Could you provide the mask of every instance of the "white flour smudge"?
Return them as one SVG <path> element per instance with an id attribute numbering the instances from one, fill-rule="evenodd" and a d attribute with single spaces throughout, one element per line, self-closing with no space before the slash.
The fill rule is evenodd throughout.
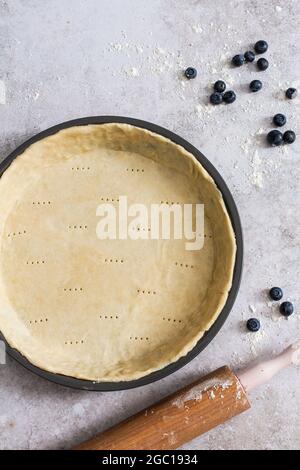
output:
<path id="1" fill-rule="evenodd" d="M 300 365 L 300 340 L 298 341 L 292 345 L 292 350 L 294 351 L 292 357 L 292 363 L 296 365 Z"/>
<path id="2" fill-rule="evenodd" d="M 212 378 L 207 380 L 195 387 L 188 391 L 181 397 L 176 398 L 172 403 L 172 405 L 181 408 L 185 407 L 186 402 L 193 400 L 200 401 L 202 400 L 202 396 L 205 392 L 209 391 L 209 398 L 211 399 L 215 398 L 215 394 L 213 390 L 208 390 L 211 389 L 217 390 L 220 388 L 223 390 L 225 390 L 231 386 L 232 386 L 232 381 L 228 380 L 224 380 Z"/>
<path id="3" fill-rule="evenodd" d="M 83 406 L 81 405 L 83 404 L 77 403 L 74 405 L 73 406 L 73 411 L 75 415 L 80 417 L 84 415 L 85 414 L 85 410 Z"/>
<path id="4" fill-rule="evenodd" d="M 252 171 L 250 175 L 250 180 L 255 187 L 262 188 L 263 186 L 263 175 L 261 169 L 261 164 L 262 162 L 257 150 L 256 150 L 250 160 L 250 165 L 252 169 Z"/>
<path id="5" fill-rule="evenodd" d="M 175 433 L 176 432 L 172 431 L 169 433 L 163 433 L 163 437 L 166 437 L 168 440 L 168 444 L 171 445 L 175 445 L 177 441 L 177 439 L 175 435 Z"/>
<path id="6" fill-rule="evenodd" d="M 135 67 L 131 67 L 130 69 L 126 70 L 125 69 L 125 73 L 129 76 L 135 77 L 139 76 L 139 70 Z"/>
<path id="7" fill-rule="evenodd" d="M 257 357 L 259 354 L 259 350 L 258 352 L 257 348 L 260 347 L 266 337 L 267 336 L 265 331 L 261 330 L 254 334 L 251 332 L 247 334 L 248 339 L 249 341 L 250 349 L 253 356 L 253 357 Z"/>
<path id="8" fill-rule="evenodd" d="M 201 26 L 202 25 L 196 24 L 198 25 L 194 25 L 193 24 L 192 29 L 195 33 L 199 34 L 203 32 L 203 30 Z"/>
<path id="9" fill-rule="evenodd" d="M 4 81 L 0 80 L 0 105 L 2 104 L 6 104 L 6 87 Z"/>

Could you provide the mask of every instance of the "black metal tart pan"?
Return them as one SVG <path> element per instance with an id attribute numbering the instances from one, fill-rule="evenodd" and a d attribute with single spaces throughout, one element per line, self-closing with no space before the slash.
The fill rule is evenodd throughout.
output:
<path id="1" fill-rule="evenodd" d="M 136 380 L 117 382 L 103 382 L 97 383 L 59 374 L 52 373 L 37 367 L 30 363 L 20 352 L 10 347 L 0 331 L 0 337 L 5 343 L 7 353 L 30 371 L 46 379 L 64 386 L 85 390 L 96 391 L 112 391 L 123 390 L 145 385 L 163 378 L 176 371 L 191 361 L 209 344 L 219 331 L 230 313 L 238 292 L 241 280 L 243 259 L 243 240 L 241 222 L 235 202 L 225 182 L 214 166 L 210 162 L 198 149 L 176 134 L 164 128 L 149 122 L 133 118 L 116 116 L 97 116 L 77 119 L 62 123 L 48 129 L 36 135 L 25 142 L 10 154 L 0 165 L 0 177 L 13 160 L 25 151 L 30 145 L 63 129 L 75 126 L 81 126 L 93 124 L 115 123 L 124 123 L 143 128 L 163 136 L 183 147 L 189 152 L 194 155 L 212 177 L 222 194 L 235 233 L 237 249 L 232 285 L 225 305 L 217 319 L 211 327 L 188 354 L 175 362 L 161 369 Z"/>

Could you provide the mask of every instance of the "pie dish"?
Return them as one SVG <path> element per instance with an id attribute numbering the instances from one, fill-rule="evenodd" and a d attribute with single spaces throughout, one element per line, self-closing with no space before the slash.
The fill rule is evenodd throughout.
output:
<path id="1" fill-rule="evenodd" d="M 32 364 L 46 371 L 95 382 L 118 382 L 134 380 L 159 370 L 187 355 L 216 320 L 225 305 L 232 284 L 236 253 L 235 234 L 221 194 L 214 181 L 197 159 L 183 147 L 156 133 L 136 126 L 120 123 L 68 127 L 32 144 L 12 162 L 0 179 L 0 232 L 1 248 L 0 271 L 0 330 L 10 346 L 18 351 Z M 197 251 L 186 251 L 185 240 L 100 240 L 96 234 L 96 208 L 103 201 L 116 205 L 121 195 L 126 195 L 130 203 L 142 203 L 148 206 L 152 203 L 202 203 L 205 209 L 205 237 L 203 249 Z"/>

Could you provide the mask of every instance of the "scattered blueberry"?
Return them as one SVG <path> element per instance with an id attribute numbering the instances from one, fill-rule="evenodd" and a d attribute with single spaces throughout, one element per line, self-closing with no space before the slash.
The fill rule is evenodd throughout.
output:
<path id="1" fill-rule="evenodd" d="M 286 97 L 289 99 L 294 99 L 297 95 L 297 90 L 294 88 L 288 88 L 286 91 Z"/>
<path id="2" fill-rule="evenodd" d="M 225 92 L 223 96 L 223 100 L 226 104 L 230 104 L 234 102 L 236 100 L 236 96 L 235 92 L 230 90 L 230 91 Z"/>
<path id="3" fill-rule="evenodd" d="M 294 310 L 293 304 L 287 300 L 280 305 L 280 313 L 286 317 L 288 317 L 293 314 Z"/>
<path id="4" fill-rule="evenodd" d="M 284 132 L 283 137 L 284 142 L 289 144 L 293 143 L 296 139 L 296 137 L 295 132 L 291 130 L 288 130 Z"/>
<path id="5" fill-rule="evenodd" d="M 269 292 L 269 295 L 272 300 L 277 301 L 281 300 L 281 299 L 283 296 L 283 292 L 281 288 L 279 287 L 272 287 Z"/>
<path id="6" fill-rule="evenodd" d="M 284 114 L 278 113 L 273 118 L 273 123 L 277 126 L 281 127 L 285 125 L 286 123 L 286 118 Z"/>
<path id="7" fill-rule="evenodd" d="M 260 321 L 258 319 L 254 318 L 250 318 L 247 322 L 247 326 L 248 330 L 252 332 L 256 332 L 259 331 L 260 327 Z"/>
<path id="8" fill-rule="evenodd" d="M 215 82 L 214 86 L 214 90 L 219 93 L 223 93 L 225 91 L 226 87 L 226 85 L 224 81 L 220 80 L 219 80 Z"/>
<path id="9" fill-rule="evenodd" d="M 210 96 L 210 101 L 212 104 L 217 105 L 221 103 L 222 103 L 223 97 L 221 93 L 215 92 Z"/>
<path id="10" fill-rule="evenodd" d="M 283 140 L 283 136 L 281 132 L 277 130 L 271 130 L 267 135 L 267 141 L 273 146 L 278 146 L 282 144 Z"/>
<path id="11" fill-rule="evenodd" d="M 246 51 L 244 55 L 245 61 L 248 62 L 253 62 L 255 59 L 255 54 L 251 51 Z"/>
<path id="12" fill-rule="evenodd" d="M 264 40 L 260 40 L 258 41 L 257 41 L 254 47 L 256 53 L 260 54 L 265 53 L 268 49 L 268 43 Z"/>
<path id="13" fill-rule="evenodd" d="M 245 60 L 244 55 L 242 54 L 237 54 L 239 55 L 235 55 L 232 59 L 232 64 L 235 66 L 240 66 L 244 64 Z"/>
<path id="14" fill-rule="evenodd" d="M 254 92 L 256 92 L 262 89 L 262 82 L 259 80 L 253 80 L 250 84 L 249 86 L 251 91 Z"/>
<path id="15" fill-rule="evenodd" d="M 259 70 L 264 71 L 269 67 L 269 63 L 267 59 L 263 58 L 260 58 L 257 62 L 257 66 Z"/>
<path id="16" fill-rule="evenodd" d="M 185 78 L 192 79 L 196 78 L 197 74 L 197 70 L 196 69 L 192 67 L 188 67 L 185 71 L 185 75 L 187 77 Z"/>

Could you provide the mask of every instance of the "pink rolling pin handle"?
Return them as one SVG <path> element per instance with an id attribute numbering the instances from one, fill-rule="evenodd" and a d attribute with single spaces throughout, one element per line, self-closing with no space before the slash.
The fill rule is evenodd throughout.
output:
<path id="1" fill-rule="evenodd" d="M 300 340 L 298 340 L 273 359 L 262 362 L 254 366 L 237 373 L 239 379 L 246 392 L 248 392 L 257 387 L 267 382 L 282 369 L 292 364 L 300 365 Z"/>

